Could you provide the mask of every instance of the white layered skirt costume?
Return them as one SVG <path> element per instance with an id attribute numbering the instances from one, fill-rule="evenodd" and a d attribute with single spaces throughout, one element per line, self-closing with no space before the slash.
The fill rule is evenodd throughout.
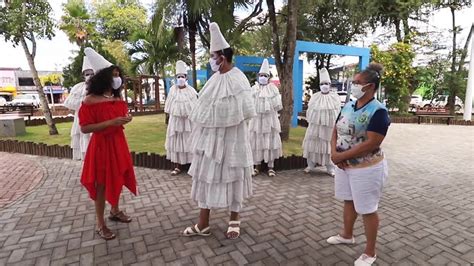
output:
<path id="1" fill-rule="evenodd" d="M 223 74 L 217 72 L 210 78 L 200 93 L 196 106 L 190 116 L 193 125 L 191 149 L 193 153 L 193 160 L 188 173 L 193 177 L 191 198 L 197 202 L 200 208 L 208 209 L 217 208 L 229 208 L 230 211 L 239 212 L 245 198 L 252 196 L 252 177 L 253 165 L 251 149 L 248 134 L 247 120 L 255 116 L 255 108 L 251 93 L 251 87 L 245 75 L 238 68 L 234 68 L 228 72 Z"/>
<path id="2" fill-rule="evenodd" d="M 250 143 L 252 151 L 254 164 L 259 165 L 263 161 L 268 164 L 270 168 L 273 168 L 273 162 L 282 156 L 282 144 L 280 136 L 281 128 L 278 113 L 282 108 L 281 96 L 278 89 L 274 84 L 271 83 L 266 85 L 260 85 L 258 84 L 252 87 L 257 116 L 251 119 L 249 124 L 250 138 Z"/>
<path id="3" fill-rule="evenodd" d="M 80 82 L 73 87 L 69 95 L 65 101 L 64 106 L 69 109 L 74 111 L 74 119 L 73 124 L 71 130 L 71 146 L 73 150 L 73 160 L 83 160 L 85 156 L 89 142 L 90 138 L 90 134 L 83 134 L 80 129 L 78 113 L 82 102 L 87 94 L 86 86 L 85 82 Z"/>
<path id="4" fill-rule="evenodd" d="M 330 153 L 331 151 L 331 141 L 333 129 L 338 115 L 341 109 L 339 96 L 335 93 L 331 92 L 327 94 L 322 94 L 321 92 L 317 92 L 312 96 L 307 109 L 306 117 L 308 124 L 303 144 L 303 157 L 308 159 L 308 165 L 331 165 Z"/>
<path id="5" fill-rule="evenodd" d="M 192 163 L 192 154 L 190 144 L 190 140 L 192 129 L 192 125 L 189 117 L 197 101 L 197 94 L 194 88 L 188 85 L 182 89 L 175 85 L 171 87 L 165 103 L 165 112 L 169 114 L 169 120 L 167 130 L 165 145 L 167 159 L 174 163 L 180 164 L 182 165 Z"/>

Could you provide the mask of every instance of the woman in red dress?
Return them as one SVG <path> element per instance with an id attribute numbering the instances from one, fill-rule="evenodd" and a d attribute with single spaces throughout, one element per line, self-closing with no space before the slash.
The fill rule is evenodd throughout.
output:
<path id="1" fill-rule="evenodd" d="M 93 133 L 86 154 L 81 179 L 82 185 L 87 189 L 92 200 L 94 200 L 97 218 L 97 227 L 96 231 L 102 239 L 109 240 L 115 238 L 115 234 L 107 227 L 104 219 L 105 201 L 109 202 L 112 206 L 109 219 L 120 222 L 129 223 L 132 219 L 119 209 L 119 200 L 123 185 L 136 195 L 136 181 L 132 162 L 127 142 L 124 133 L 124 125 L 130 122 L 133 118 L 128 113 L 127 103 L 121 99 L 120 90 L 122 83 L 122 77 L 120 68 L 116 66 L 109 66 L 96 73 L 90 80 L 88 84 L 88 93 L 81 106 L 79 113 L 80 126 L 83 133 Z"/>

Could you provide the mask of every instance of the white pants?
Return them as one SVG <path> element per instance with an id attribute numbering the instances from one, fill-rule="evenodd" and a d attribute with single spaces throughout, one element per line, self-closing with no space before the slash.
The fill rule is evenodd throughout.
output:
<path id="1" fill-rule="evenodd" d="M 335 166 L 332 162 L 329 162 L 326 166 L 327 172 L 330 173 L 334 172 Z M 307 159 L 307 163 L 308 167 L 310 170 L 314 170 L 316 168 L 316 164 L 309 159 Z"/>
<path id="2" fill-rule="evenodd" d="M 336 167 L 335 176 L 335 197 L 340 200 L 349 201 L 353 201 L 357 213 L 362 214 L 368 214 L 376 212 L 378 208 L 378 204 L 382 195 L 383 187 L 388 176 L 388 169 L 386 160 L 384 160 L 373 166 L 362 168 L 351 168 L 343 170 Z"/>

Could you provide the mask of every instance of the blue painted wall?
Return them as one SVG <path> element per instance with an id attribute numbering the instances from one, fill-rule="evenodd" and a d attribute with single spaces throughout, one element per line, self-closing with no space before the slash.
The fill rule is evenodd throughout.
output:
<path id="1" fill-rule="evenodd" d="M 365 69 L 369 63 L 370 57 L 370 48 L 363 48 L 331 44 L 302 41 L 297 41 L 296 45 L 295 54 L 293 65 L 293 100 L 294 104 L 292 120 L 292 126 L 297 127 L 297 119 L 298 113 L 302 111 L 303 83 L 303 61 L 298 58 L 301 53 L 312 53 L 329 54 L 351 56 L 355 56 L 359 57 L 359 69 Z M 235 56 L 234 60 L 235 66 L 244 72 L 258 72 L 262 63 L 265 58 L 264 57 L 244 56 Z M 208 77 L 213 74 L 208 64 L 207 73 Z M 275 62 L 273 58 L 267 58 L 270 64 L 275 65 Z"/>

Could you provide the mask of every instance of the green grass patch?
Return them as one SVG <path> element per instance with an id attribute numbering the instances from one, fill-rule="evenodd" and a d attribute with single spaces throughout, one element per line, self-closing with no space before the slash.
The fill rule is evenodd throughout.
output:
<path id="1" fill-rule="evenodd" d="M 164 146 L 166 134 L 165 114 L 159 114 L 161 115 L 135 116 L 131 123 L 125 126 L 125 131 L 130 149 L 136 152 L 147 152 L 161 154 L 165 154 L 165 150 Z M 49 136 L 47 125 L 39 126 L 26 127 L 26 134 L 21 135 L 14 138 L 2 138 L 5 139 L 15 139 L 21 141 L 31 141 L 37 143 L 44 143 L 50 145 L 58 144 L 59 145 L 70 145 L 70 130 L 73 123 L 61 123 L 57 124 L 59 135 Z M 289 141 L 283 143 L 283 149 L 284 155 L 302 155 L 302 143 L 306 129 L 302 127 L 291 128 Z"/>

